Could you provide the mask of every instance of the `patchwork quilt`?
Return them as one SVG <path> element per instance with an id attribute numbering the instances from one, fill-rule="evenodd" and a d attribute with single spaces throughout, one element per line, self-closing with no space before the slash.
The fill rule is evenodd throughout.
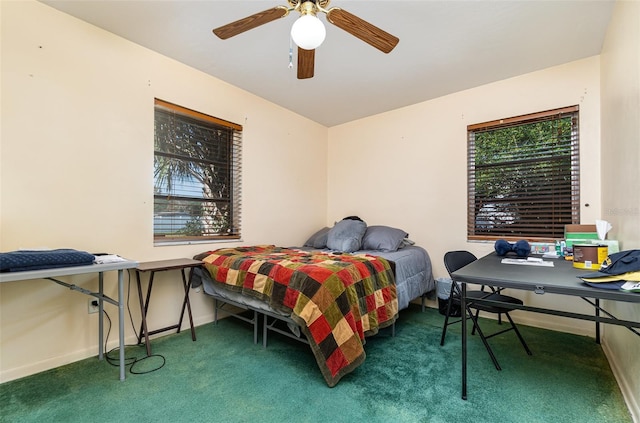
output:
<path id="1" fill-rule="evenodd" d="M 273 309 L 290 314 L 291 318 L 299 325 L 308 339 L 317 362 L 329 387 L 335 386 L 341 378 L 361 364 L 365 360 L 364 337 L 377 333 L 378 329 L 391 325 L 397 317 L 398 305 L 394 275 L 389 262 L 384 258 L 367 255 L 335 254 L 314 251 L 310 252 L 273 246 L 252 246 L 246 247 L 220 249 L 201 255 L 206 267 L 215 282 L 225 284 L 228 288 L 266 301 Z"/>

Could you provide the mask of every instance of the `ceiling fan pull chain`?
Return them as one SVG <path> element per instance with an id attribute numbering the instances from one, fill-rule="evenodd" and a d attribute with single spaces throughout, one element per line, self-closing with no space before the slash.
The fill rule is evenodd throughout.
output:
<path id="1" fill-rule="evenodd" d="M 291 69 L 293 68 L 293 64 L 292 60 L 293 54 L 293 50 L 292 46 L 293 42 L 291 36 L 290 38 L 289 55 L 289 63 L 288 68 Z"/>

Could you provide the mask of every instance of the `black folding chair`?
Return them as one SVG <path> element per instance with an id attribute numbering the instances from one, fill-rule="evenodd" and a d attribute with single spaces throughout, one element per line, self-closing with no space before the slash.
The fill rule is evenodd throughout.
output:
<path id="1" fill-rule="evenodd" d="M 447 305 L 447 309 L 441 339 L 441 347 L 444 343 L 447 329 L 449 325 L 461 322 L 461 318 L 470 318 L 473 322 L 473 326 L 472 335 L 477 331 L 497 370 L 502 370 L 487 340 L 492 337 L 513 330 L 516 334 L 528 355 L 532 355 L 530 350 L 520 332 L 511 317 L 509 313 L 511 309 L 495 305 L 478 304 L 473 299 L 483 299 L 504 302 L 514 304 L 523 305 L 523 301 L 514 297 L 503 295 L 492 286 L 490 291 L 485 291 L 485 286 L 483 285 L 480 290 L 466 290 L 466 313 L 462 312 L 463 317 L 454 321 L 449 321 L 449 315 L 453 304 L 460 306 L 461 291 L 460 287 L 451 274 L 476 260 L 476 256 L 467 251 L 450 251 L 445 254 L 444 259 L 445 266 L 452 280 L 451 293 Z M 510 325 L 508 328 L 498 331 L 489 335 L 485 335 L 478 324 L 479 311 L 497 314 L 499 323 L 502 324 L 501 318 L 503 314 L 507 317 Z"/>

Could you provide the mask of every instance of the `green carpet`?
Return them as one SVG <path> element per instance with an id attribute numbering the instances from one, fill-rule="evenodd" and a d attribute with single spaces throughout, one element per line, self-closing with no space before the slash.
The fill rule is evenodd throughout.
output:
<path id="1" fill-rule="evenodd" d="M 503 370 L 496 371 L 479 339 L 469 338 L 469 381 L 467 402 L 460 399 L 460 325 L 451 326 L 444 348 L 438 345 L 443 317 L 431 308 L 423 313 L 414 305 L 401 312 L 394 338 L 389 328 L 367 340 L 365 363 L 331 389 L 327 387 L 307 346 L 276 334 L 270 335 L 268 348 L 253 344 L 252 329 L 246 324 L 233 318 L 197 327 L 197 342 L 191 342 L 189 331 L 152 340 L 153 352 L 166 357 L 166 365 L 157 371 L 144 374 L 128 374 L 125 382 L 118 381 L 118 368 L 92 358 L 0 385 L 1 422 L 383 422 L 616 422 L 631 422 L 631 418 L 601 348 L 590 338 L 527 327 L 520 327 L 534 355 L 526 354 L 512 332 L 490 339 Z M 143 371 L 160 363 L 160 358 L 151 358 L 135 364 L 133 371 Z M 127 356 L 145 356 L 143 347 L 128 347 Z M 498 323 L 482 320 L 483 327 L 488 332 Z"/>

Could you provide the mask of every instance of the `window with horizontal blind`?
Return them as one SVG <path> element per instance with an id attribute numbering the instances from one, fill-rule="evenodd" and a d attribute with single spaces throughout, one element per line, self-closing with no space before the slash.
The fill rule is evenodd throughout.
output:
<path id="1" fill-rule="evenodd" d="M 155 244 L 240 239 L 241 169 L 242 126 L 176 105 L 156 98 L 155 102 L 154 161 L 154 213 L 153 218 L 154 240 Z"/>
<path id="2" fill-rule="evenodd" d="M 579 106 L 569 107 L 468 126 L 468 240 L 525 239 L 532 241 L 547 241 L 564 238 L 564 225 L 579 223 Z"/>

